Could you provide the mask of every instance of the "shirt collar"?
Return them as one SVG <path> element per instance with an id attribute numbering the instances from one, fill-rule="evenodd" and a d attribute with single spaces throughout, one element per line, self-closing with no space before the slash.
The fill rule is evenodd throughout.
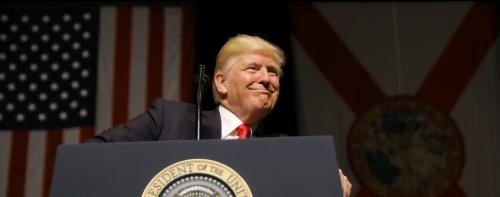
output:
<path id="1" fill-rule="evenodd" d="M 222 105 L 219 105 L 218 107 L 221 119 L 221 139 L 236 139 L 239 137 L 235 136 L 229 136 L 229 134 L 233 131 L 240 125 L 243 123 L 237 116 L 228 109 Z M 251 135 L 255 129 L 258 125 L 258 124 L 254 125 L 250 125 L 251 131 Z"/>

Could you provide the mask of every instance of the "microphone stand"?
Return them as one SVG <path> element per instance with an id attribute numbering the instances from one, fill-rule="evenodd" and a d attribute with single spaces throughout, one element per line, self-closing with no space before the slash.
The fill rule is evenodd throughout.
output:
<path id="1" fill-rule="evenodd" d="M 195 121 L 195 132 L 196 140 L 200 140 L 201 136 L 201 131 L 202 119 L 201 114 L 202 100 L 204 88 L 206 82 L 205 69 L 205 65 L 200 65 L 199 68 L 198 72 L 197 87 L 197 94 L 196 111 L 195 116 L 196 114 Z"/>

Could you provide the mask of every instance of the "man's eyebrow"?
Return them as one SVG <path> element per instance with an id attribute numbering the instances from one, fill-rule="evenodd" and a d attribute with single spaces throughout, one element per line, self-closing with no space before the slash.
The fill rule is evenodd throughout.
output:
<path id="1" fill-rule="evenodd" d="M 247 62 L 249 63 L 245 63 L 241 65 L 241 68 L 247 68 L 251 66 L 258 66 L 260 65 L 254 62 Z"/>

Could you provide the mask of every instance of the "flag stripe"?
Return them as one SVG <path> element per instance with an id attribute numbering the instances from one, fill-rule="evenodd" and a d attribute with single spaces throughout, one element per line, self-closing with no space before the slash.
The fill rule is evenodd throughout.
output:
<path id="1" fill-rule="evenodd" d="M 174 8 L 165 8 L 164 25 L 165 29 L 164 34 L 164 42 L 165 54 L 163 58 L 163 87 L 163 98 L 171 100 L 180 100 L 180 79 L 183 75 L 179 76 L 180 72 L 180 58 L 181 50 L 180 48 L 182 35 L 181 34 L 181 25 L 182 10 Z"/>
<path id="2" fill-rule="evenodd" d="M 80 136 L 79 141 L 82 142 L 83 142 L 90 137 L 94 136 L 95 134 L 95 127 L 91 126 L 84 126 L 80 128 Z"/>
<path id="3" fill-rule="evenodd" d="M 56 129 L 58 130 L 53 129 L 55 130 L 48 130 L 47 133 L 47 140 L 45 148 L 45 164 L 43 187 L 43 196 L 45 197 L 49 195 L 54 165 L 57 148 L 58 145 L 62 144 L 63 140 L 63 138 L 62 129 Z"/>
<path id="4" fill-rule="evenodd" d="M 45 150 L 41 148 L 46 146 L 47 135 L 46 130 L 31 130 L 29 136 L 28 154 L 27 161 L 28 159 L 27 171 L 27 175 L 25 191 L 26 196 L 33 197 L 41 197 L 42 195 L 41 191 L 43 187 L 44 167 L 45 166 L 44 162 L 39 162 L 45 160 Z"/>
<path id="5" fill-rule="evenodd" d="M 475 3 L 471 8 L 447 46 L 437 62 L 418 91 L 417 96 L 433 104 L 445 112 L 450 112 L 461 95 L 465 88 L 494 42 L 496 38 L 493 28 L 494 22 L 493 23 L 494 12 L 492 7 L 482 3 Z"/>
<path id="6" fill-rule="evenodd" d="M 194 26 L 195 22 L 195 9 L 192 7 L 187 7 L 182 10 L 182 31 L 181 62 L 181 96 L 180 100 L 186 102 L 191 102 L 192 96 L 192 85 L 194 62 L 195 53 L 194 46 L 194 34 L 195 30 Z"/>
<path id="7" fill-rule="evenodd" d="M 114 37 L 116 33 L 116 18 L 117 12 L 116 8 L 107 6 L 102 8 L 101 7 L 99 38 L 98 74 L 98 79 L 96 111 L 96 131 L 99 132 L 104 130 L 112 125 L 112 87 L 114 76 L 112 64 L 114 65 L 114 47 L 116 42 Z"/>
<path id="8" fill-rule="evenodd" d="M 131 59 L 132 63 L 131 65 L 130 80 L 129 103 L 129 107 L 128 118 L 133 117 L 143 112 L 144 112 L 144 107 L 141 103 L 145 103 L 146 85 L 146 73 L 147 55 L 147 51 L 148 21 L 149 9 L 145 7 L 133 7 L 132 27 L 132 53 Z"/>
<path id="9" fill-rule="evenodd" d="M 10 131 L 0 131 L 0 196 L 6 196 L 8 176 L 9 172 L 9 161 L 11 147 L 12 137 L 12 132 Z"/>
<path id="10" fill-rule="evenodd" d="M 129 77 L 130 66 L 131 44 L 131 18 L 132 16 L 130 7 L 120 7 L 117 11 L 117 21 L 116 32 L 115 37 L 117 42 L 115 42 L 114 71 L 113 88 L 113 107 L 112 124 L 115 125 L 124 122 L 128 119 L 128 105 Z"/>
<path id="11" fill-rule="evenodd" d="M 385 97 L 385 94 L 361 64 L 354 56 L 350 50 L 343 42 L 337 33 L 329 26 L 327 22 L 314 6 L 310 3 L 299 3 L 291 6 L 293 33 L 302 46 L 324 75 L 350 108 L 358 115 L 381 99 Z"/>
<path id="12" fill-rule="evenodd" d="M 147 66 L 148 70 L 147 74 L 147 99 L 145 105 L 146 108 L 150 106 L 153 102 L 155 98 L 160 98 L 162 95 L 162 86 L 163 62 L 162 64 L 163 57 L 164 23 L 164 9 L 161 7 L 157 7 L 150 9 L 149 18 L 148 55 L 148 62 Z"/>
<path id="13" fill-rule="evenodd" d="M 81 133 L 82 133 L 80 128 L 76 127 L 72 128 L 67 128 L 63 130 L 63 138 L 62 143 L 65 144 L 76 144 L 80 143 L 80 141 Z"/>
<path id="14" fill-rule="evenodd" d="M 14 130 L 12 136 L 12 144 L 11 148 L 9 170 L 8 181 L 7 196 L 24 196 L 24 192 L 26 172 L 28 144 L 29 131 L 25 130 Z"/>

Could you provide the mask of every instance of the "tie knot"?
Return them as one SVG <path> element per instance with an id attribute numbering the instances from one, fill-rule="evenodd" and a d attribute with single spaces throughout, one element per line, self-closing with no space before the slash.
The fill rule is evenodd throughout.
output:
<path id="1" fill-rule="evenodd" d="M 251 131 L 250 127 L 246 124 L 244 123 L 242 124 L 236 128 L 236 130 L 238 133 L 238 139 L 246 139 L 250 137 Z"/>

